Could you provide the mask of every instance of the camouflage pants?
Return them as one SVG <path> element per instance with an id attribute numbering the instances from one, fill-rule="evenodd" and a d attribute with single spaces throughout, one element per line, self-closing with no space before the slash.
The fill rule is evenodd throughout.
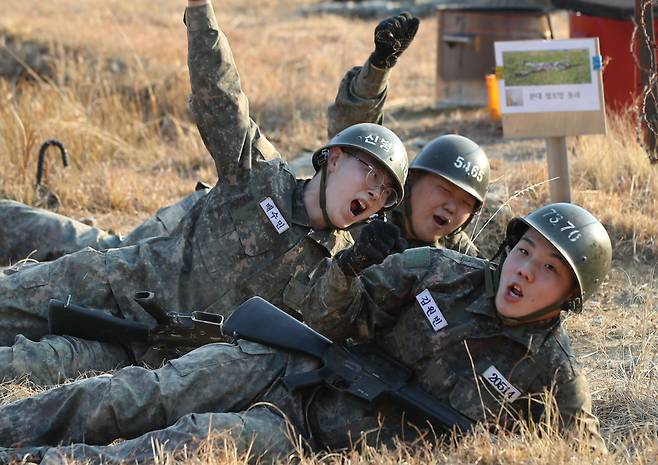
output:
<path id="1" fill-rule="evenodd" d="M 201 197 L 207 193 L 208 189 L 202 188 L 175 203 L 161 209 L 152 217 L 135 229 L 123 239 L 118 235 L 109 233 L 56 213 L 8 200 L 0 200 L 0 266 L 6 266 L 28 257 L 40 262 L 52 260 L 88 247 L 98 250 L 132 245 L 145 238 L 168 235 L 173 231 L 183 217 Z"/>
<path id="2" fill-rule="evenodd" d="M 259 459 L 261 464 L 283 459 L 294 450 L 287 434 L 285 420 L 265 407 L 257 407 L 240 413 L 221 413 L 189 414 L 182 417 L 173 425 L 164 429 L 147 433 L 137 438 L 106 446 L 99 446 L 84 444 L 74 444 L 67 446 L 9 449 L 0 450 L 0 464 L 21 463 L 25 459 L 29 462 L 36 462 L 42 465 L 59 465 L 67 463 L 114 464 L 137 463 L 141 464 L 164 463 L 164 454 L 189 455 L 197 450 L 202 440 L 215 438 L 219 441 L 211 446 L 215 448 L 224 446 L 226 435 L 230 435 L 233 442 L 229 444 L 227 453 L 230 457 L 233 443 L 238 454 L 249 450 L 252 463 Z"/>
<path id="3" fill-rule="evenodd" d="M 40 339 L 49 334 L 47 316 L 49 299 L 56 298 L 66 300 L 70 294 L 72 301 L 94 308 L 104 309 L 111 313 L 121 316 L 107 279 L 104 253 L 91 249 L 87 249 L 63 257 L 53 262 L 23 265 L 17 273 L 6 272 L 0 273 L 0 380 L 24 376 L 39 384 L 54 384 L 88 370 L 108 370 L 135 362 L 133 354 L 119 346 L 86 340 L 56 336 Z"/>
<path id="4" fill-rule="evenodd" d="M 48 303 L 51 298 L 65 300 L 70 296 L 73 301 L 89 307 L 103 309 L 113 314 L 121 316 L 108 281 L 104 253 L 89 248 L 63 257 L 55 261 L 21 266 L 20 272 L 0 275 L 0 346 L 11 346 L 16 336 L 20 334 L 34 341 L 48 334 Z"/>
<path id="5" fill-rule="evenodd" d="M 206 437 L 209 432 L 229 432 L 236 438 L 239 449 L 243 451 L 256 434 L 256 452 L 272 458 L 289 452 L 292 448 L 285 434 L 285 421 L 264 407 L 248 408 L 261 399 L 274 402 L 286 395 L 277 381 L 296 358 L 262 345 L 240 340 L 238 345 L 212 344 L 197 349 L 154 370 L 128 366 L 111 376 L 104 375 L 64 385 L 0 407 L 0 446 L 12 449 L 0 449 L 0 456 L 7 460 L 31 453 L 53 463 L 63 455 L 72 455 L 78 460 L 100 461 L 99 454 L 110 463 L 152 458 L 151 441 L 157 439 L 169 452 L 184 447 L 193 450 L 197 441 Z M 105 446 L 118 438 L 129 439 L 119 445 Z M 74 444 L 66 447 L 53 447 L 61 444 Z"/>
<path id="6" fill-rule="evenodd" d="M 38 341 L 30 340 L 19 334 L 11 347 L 0 347 L 0 381 L 9 380 L 16 378 L 25 378 L 38 385 L 50 385 L 63 382 L 67 379 L 74 378 L 88 371 L 107 371 L 126 366 L 132 363 L 134 359 L 130 351 L 119 345 L 98 342 L 63 336 L 47 336 Z"/>

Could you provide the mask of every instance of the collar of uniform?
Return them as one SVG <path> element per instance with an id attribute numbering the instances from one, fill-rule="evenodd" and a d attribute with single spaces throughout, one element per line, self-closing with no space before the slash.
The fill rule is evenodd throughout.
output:
<path id="1" fill-rule="evenodd" d="M 295 189 L 292 198 L 292 223 L 306 228 L 310 230 L 308 236 L 324 248 L 326 256 L 333 256 L 339 251 L 349 247 L 354 243 L 352 236 L 348 231 L 342 231 L 330 229 L 318 230 L 312 229 L 307 211 L 304 202 L 304 189 L 309 180 L 307 179 L 297 179 Z"/>
<path id="2" fill-rule="evenodd" d="M 552 319 L 542 322 L 531 323 L 514 326 L 505 325 L 499 317 L 495 308 L 494 299 L 483 295 L 465 309 L 469 312 L 490 318 L 498 326 L 501 335 L 510 339 L 524 346 L 532 353 L 536 353 L 547 337 L 560 323 L 559 318 Z M 477 305 L 481 298 L 489 301 L 487 305 Z"/>
<path id="3" fill-rule="evenodd" d="M 482 295 L 465 309 L 470 313 L 481 315 L 497 321 L 499 320 L 494 304 L 494 299 L 486 296 L 484 292 L 484 286 L 482 286 Z"/>
<path id="4" fill-rule="evenodd" d="M 311 228 L 310 220 L 304 202 L 304 189 L 309 180 L 307 179 L 296 179 L 296 184 L 292 199 L 292 223 L 309 228 Z"/>
<path id="5" fill-rule="evenodd" d="M 544 342 L 548 335 L 558 327 L 560 323 L 560 317 L 541 322 L 529 323 L 516 326 L 503 325 L 501 321 L 502 334 L 507 337 L 525 346 L 532 354 L 537 353 L 539 349 Z"/>
<path id="6" fill-rule="evenodd" d="M 404 220 L 404 209 L 401 203 L 390 211 L 387 215 L 391 222 L 400 228 L 403 233 L 405 229 Z M 440 239 L 434 242 L 426 242 L 415 239 L 407 239 L 407 248 L 413 248 L 424 247 L 428 246 L 438 248 L 443 248 L 443 246 Z"/>

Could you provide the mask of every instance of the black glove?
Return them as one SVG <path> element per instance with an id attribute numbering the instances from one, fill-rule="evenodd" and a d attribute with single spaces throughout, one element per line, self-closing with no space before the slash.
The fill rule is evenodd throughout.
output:
<path id="1" fill-rule="evenodd" d="M 375 67 L 386 69 L 393 67 L 395 65 L 398 58 L 411 43 L 418 29 L 419 19 L 413 16 L 408 11 L 401 14 L 388 18 L 379 23 L 375 30 L 374 40 L 375 42 L 375 50 L 370 57 L 370 61 Z"/>
<path id="2" fill-rule="evenodd" d="M 407 242 L 401 235 L 400 229 L 393 224 L 379 220 L 375 220 L 368 224 L 364 227 L 355 244 L 351 247 L 341 252 L 336 259 L 338 264 L 343 272 L 349 276 L 354 276 L 359 274 L 366 268 L 372 265 L 380 263 L 390 254 L 404 251 L 407 246 Z"/>

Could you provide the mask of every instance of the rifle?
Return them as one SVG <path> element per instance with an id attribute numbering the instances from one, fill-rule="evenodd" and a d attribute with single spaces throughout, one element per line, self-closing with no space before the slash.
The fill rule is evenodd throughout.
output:
<path id="1" fill-rule="evenodd" d="M 172 346 L 182 348 L 195 348 L 210 343 L 227 341 L 220 330 L 224 319 L 221 315 L 197 311 L 189 313 L 166 312 L 158 305 L 152 292 L 141 291 L 135 294 L 134 300 L 158 322 L 156 326 L 115 317 L 99 310 L 88 309 L 82 306 L 56 299 L 50 299 L 48 312 L 49 330 L 51 334 L 67 335 L 104 342 L 117 343 L 143 342 L 155 346 Z"/>
<path id="2" fill-rule="evenodd" d="M 92 310 L 73 304 L 54 299 L 49 302 L 49 326 L 51 334 L 64 334 L 112 343 L 138 341 L 156 345 L 177 345 L 181 347 L 196 347 L 213 342 L 224 342 L 241 338 L 274 347 L 309 355 L 321 361 L 322 365 L 319 369 L 284 376 L 282 381 L 288 390 L 293 391 L 322 384 L 338 391 L 347 393 L 365 401 L 372 406 L 377 403 L 389 399 L 399 405 L 410 415 L 422 421 L 428 421 L 439 431 L 451 432 L 455 427 L 464 434 L 472 428 L 472 421 L 453 408 L 440 402 L 413 382 L 413 372 L 395 359 L 384 354 L 376 346 L 368 344 L 345 347 L 340 346 L 260 297 L 253 297 L 242 304 L 224 321 L 221 316 L 203 312 L 181 313 L 166 312 L 158 307 L 151 292 L 138 292 L 135 299 L 160 325 L 154 326 L 114 317 L 97 310 Z"/>
<path id="3" fill-rule="evenodd" d="M 224 334 L 312 356 L 322 361 L 322 366 L 316 370 L 284 376 L 282 381 L 288 390 L 295 391 L 306 387 L 323 384 L 333 389 L 350 394 L 367 402 L 372 405 L 388 398 L 402 407 L 407 413 L 431 424 L 440 431 L 449 432 L 456 428 L 464 434 L 472 428 L 473 421 L 451 407 L 442 403 L 412 382 L 413 374 L 411 370 L 372 345 L 359 345 L 346 348 L 336 344 L 260 297 L 252 297 L 237 308 L 226 320 L 223 325 Z"/>

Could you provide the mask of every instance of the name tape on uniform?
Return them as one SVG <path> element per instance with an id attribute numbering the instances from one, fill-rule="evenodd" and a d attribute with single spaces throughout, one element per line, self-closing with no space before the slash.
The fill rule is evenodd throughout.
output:
<path id="1" fill-rule="evenodd" d="M 281 234 L 290 228 L 285 219 L 271 198 L 267 197 L 259 203 L 261 207 L 276 230 L 278 234 Z"/>
<path id="2" fill-rule="evenodd" d="M 447 326 L 448 324 L 435 301 L 427 288 L 425 290 L 418 294 L 416 298 L 420 306 L 435 332 L 436 332 Z"/>
<path id="3" fill-rule="evenodd" d="M 521 396 L 521 392 L 515 387 L 492 365 L 482 375 L 489 383 L 497 391 L 508 401 L 513 402 Z"/>

